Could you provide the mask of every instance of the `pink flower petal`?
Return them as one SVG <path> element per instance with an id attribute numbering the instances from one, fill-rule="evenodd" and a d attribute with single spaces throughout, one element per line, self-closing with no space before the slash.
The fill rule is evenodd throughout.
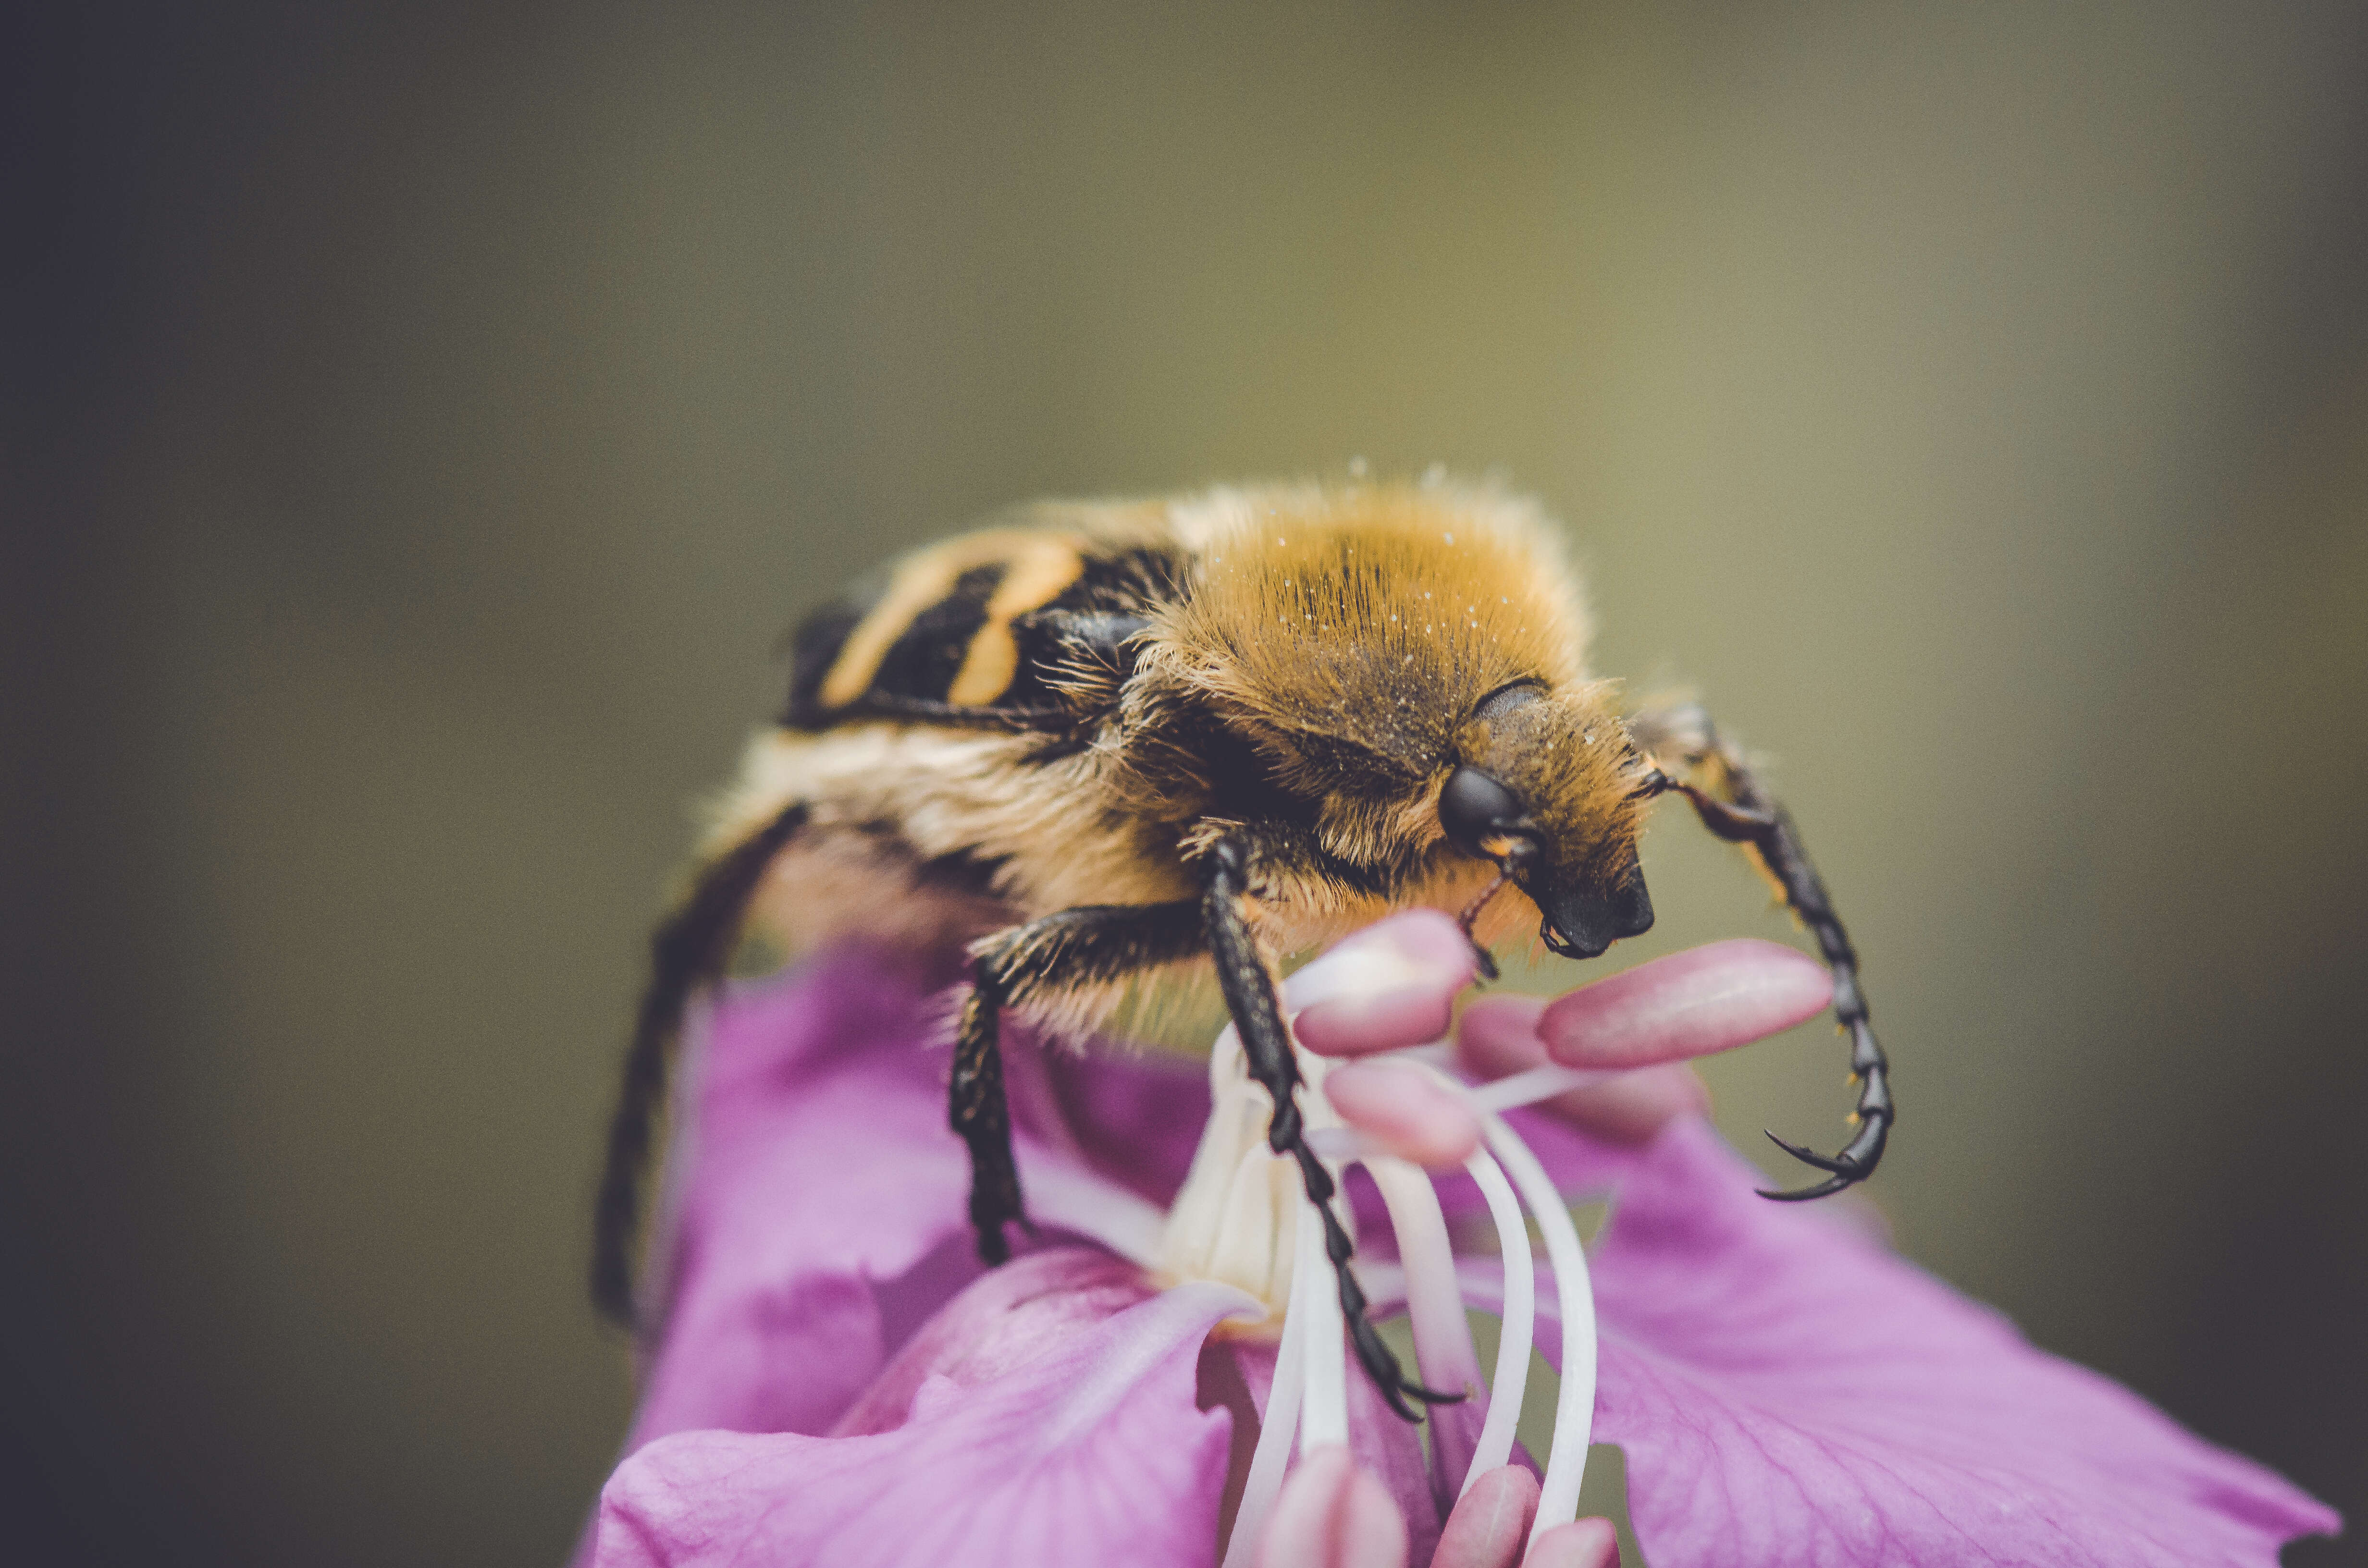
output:
<path id="1" fill-rule="evenodd" d="M 1697 948 L 1646 963 L 1568 994 L 1544 1006 L 1535 1027 L 1552 1059 L 1565 1065 L 1610 1069 L 1631 1068 L 1704 1055 L 1753 1042 L 1812 1017 L 1831 1004 L 1831 975 L 1815 960 L 1785 946 L 1739 937 Z"/>
<path id="2" fill-rule="evenodd" d="M 2111 1381 L 2033 1349 L 1999 1316 L 1923 1274 L 1842 1220 L 1757 1199 L 1755 1174 L 1699 1121 L 1673 1123 L 1622 1179 L 1609 1224 L 1590 1260 L 1601 1334 L 1596 1438 L 1625 1449 L 1631 1519 L 1653 1568 L 1701 1568 L 1741 1562 L 1825 1568 L 1987 1562 L 2033 1568 L 2272 1568 L 2284 1540 L 2337 1528 L 2334 1514 L 2259 1466 L 2202 1441 Z M 1541 1325 L 1553 1315 L 1552 1297 L 1540 1298 Z M 1540 1334 L 1549 1359 L 1559 1336 Z"/>
<path id="3" fill-rule="evenodd" d="M 1359 1468 L 1346 1448 L 1322 1448 L 1304 1457 L 1282 1489 L 1262 1537 L 1258 1559 L 1259 1568 L 1406 1568 L 1408 1543 L 1406 1526 L 1386 1489 L 1372 1475 Z"/>
<path id="4" fill-rule="evenodd" d="M 832 1429 L 909 1335 L 980 1274 L 966 1218 L 967 1158 L 945 1129 L 945 1007 L 907 961 L 849 946 L 817 955 L 779 979 L 733 987 L 694 1020 L 678 1104 L 683 1131 L 668 1177 L 668 1228 L 652 1260 L 670 1281 L 660 1296 L 665 1333 L 650 1363 L 629 1449 L 672 1431 L 701 1428 L 818 1433 Z M 1164 1203 L 1181 1180 L 1208 1104 L 1205 1069 L 1158 1058 L 1042 1053 L 1020 1029 L 1008 1029 L 1007 1055 L 1023 1179 L 1042 1212 L 1064 1190 L 1133 1193 Z"/>
<path id="5" fill-rule="evenodd" d="M 1045 1344 L 1094 1326 L 1156 1292 L 1135 1266 L 1099 1251 L 1081 1247 L 1058 1247 L 1018 1258 L 979 1278 L 928 1321 L 832 1428 L 833 1437 L 860 1436 L 893 1430 L 906 1422 L 921 1386 L 935 1379 L 962 1389 L 977 1386 L 1028 1365 L 1042 1355 Z"/>
<path id="6" fill-rule="evenodd" d="M 1505 1465 L 1480 1476 L 1454 1506 L 1443 1532 L 1430 1568 L 1516 1568 L 1536 1509 L 1540 1488 L 1536 1476 L 1520 1465 Z"/>
<path id="7" fill-rule="evenodd" d="M 985 1568 L 1099 1568 L 1118 1562 L 1151 1568 L 1204 1568 L 1211 1559 L 1227 1461 L 1230 1415 L 1194 1408 L 1196 1368 L 1203 1337 L 1217 1320 L 1249 1304 L 1236 1290 L 1193 1283 L 1144 1301 L 1088 1330 L 1041 1340 L 1033 1362 L 969 1389 L 942 1375 L 923 1382 L 905 1426 L 872 1436 L 833 1437 L 696 1431 L 659 1439 L 623 1462 L 604 1490 L 593 1560 L 598 1568 L 717 1568 L 755 1563 L 829 1563 L 835 1568 L 933 1568 L 955 1562 Z"/>
<path id="8" fill-rule="evenodd" d="M 597 1550 L 609 1564 L 825 1562 L 879 1568 L 940 1562 L 1206 1564 L 1212 1552 L 1231 1416 L 1196 1409 L 1196 1373 L 1234 1352 L 1255 1395 L 1263 1347 L 1202 1338 L 1233 1297 L 1194 1285 L 1148 1299 L 1124 1267 L 1071 1248 L 1042 1251 L 982 1280 L 962 1215 L 967 1171 L 943 1124 L 942 1031 L 913 979 L 892 963 L 840 953 L 779 984 L 734 989 L 714 1020 L 673 1179 L 672 1307 L 635 1439 L 693 1426 L 627 1460 L 606 1494 Z M 1509 1115 L 1563 1189 L 1619 1190 L 1594 1269 L 1604 1334 L 1597 1433 L 1626 1449 L 1632 1512 L 1654 1568 L 1748 1562 L 1820 1568 L 1976 1561 L 2107 1568 L 2269 1568 L 2283 1540 L 2335 1528 L 2334 1516 L 2267 1472 L 2191 1437 L 2124 1390 L 2030 1348 L 1999 1319 L 1903 1264 L 1843 1222 L 1754 1199 L 1748 1169 L 1691 1120 L 1634 1153 L 1531 1110 Z M 1207 1103 L 1192 1074 L 1098 1059 L 1034 1058 L 1014 1030 L 1013 1083 L 1023 1172 L 1040 1205 L 1068 1185 L 1117 1182 L 1155 1199 L 1172 1190 Z M 1713 995 L 1706 960 L 1626 998 L 1610 982 L 1553 1006 L 1582 1020 L 1561 1043 L 1621 1062 L 1665 1060 L 1763 1026 L 1782 1008 Z M 1366 1480 L 1390 1496 L 1416 1562 L 1440 1535 L 1416 1429 L 1387 1416 L 1365 1380 L 1351 1376 L 1352 1442 Z M 1541 1056 L 1546 1006 L 1499 998 L 1470 1010 L 1465 1051 L 1486 1058 L 1489 1035 Z M 1607 993 L 1646 1044 L 1600 1038 Z M 1459 1177 L 1440 1184 L 1451 1213 L 1478 1206 Z M 1679 1069 L 1654 1067 L 1603 1086 L 1647 1085 Z"/>
<path id="9" fill-rule="evenodd" d="M 1401 1157 L 1427 1167 L 1455 1168 L 1478 1147 L 1481 1136 L 1479 1121 L 1465 1100 L 1429 1074 L 1408 1062 L 1352 1063 L 1329 1073 L 1323 1086 L 1326 1096 L 1347 1123 Z"/>
<path id="10" fill-rule="evenodd" d="M 943 1133 L 937 1062 L 915 1046 L 928 1027 L 928 997 L 892 960 L 850 949 L 822 957 L 782 983 L 739 988 L 694 1022 L 682 1094 L 688 1130 L 674 1155 L 672 1236 L 652 1259 L 673 1277 L 663 1340 L 648 1372 L 632 1445 L 684 1427 L 720 1426 L 746 1431 L 825 1431 L 877 1373 L 894 1344 L 980 1271 L 963 1246 L 964 1161 Z"/>

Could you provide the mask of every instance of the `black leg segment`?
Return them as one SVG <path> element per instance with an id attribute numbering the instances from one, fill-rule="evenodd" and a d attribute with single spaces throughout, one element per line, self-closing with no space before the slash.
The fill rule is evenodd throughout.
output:
<path id="1" fill-rule="evenodd" d="M 1005 995 L 987 962 L 979 962 L 959 1022 L 949 1093 L 949 1124 L 968 1147 L 972 1174 L 969 1212 L 980 1257 L 989 1265 L 1001 1265 L 1011 1254 L 1003 1228 L 1008 1221 L 1027 1224 L 1014 1157 L 998 1037 L 998 1020 Z"/>
<path id="2" fill-rule="evenodd" d="M 1768 1133 L 1780 1148 L 1827 1176 L 1806 1187 L 1761 1195 L 1786 1201 L 1827 1197 L 1872 1176 L 1883 1154 L 1896 1112 L 1887 1082 L 1888 1062 L 1876 1038 L 1858 975 L 1858 957 L 1787 811 L 1762 789 L 1737 749 L 1723 740 L 1699 709 L 1689 705 L 1640 716 L 1631 723 L 1639 742 L 1655 754 L 1662 770 L 1646 782 L 1652 791 L 1674 790 L 1684 795 L 1706 827 L 1718 837 L 1747 847 L 1780 891 L 1786 903 L 1815 937 L 1833 977 L 1835 1017 L 1850 1040 L 1852 1074 L 1860 1086 L 1855 1116 L 1859 1131 L 1840 1153 L 1827 1157 Z"/>
<path id="3" fill-rule="evenodd" d="M 806 806 L 796 802 L 703 869 L 685 899 L 652 936 L 652 966 L 626 1056 L 597 1199 L 591 1293 L 601 1312 L 628 1327 L 634 1322 L 632 1253 L 642 1217 L 642 1200 L 655 1119 L 664 1100 L 672 1051 L 685 1009 L 695 994 L 720 979 L 738 937 L 744 914 L 766 870 L 807 820 Z"/>
<path id="4" fill-rule="evenodd" d="M 982 944 L 973 961 L 973 984 L 959 1022 L 949 1094 L 949 1122 L 968 1147 L 972 1169 L 970 1212 L 980 1256 L 992 1265 L 1009 1257 L 1006 1223 L 1027 1224 L 1014 1155 L 999 1042 L 999 1014 L 1004 1006 L 1024 1002 L 1035 994 L 1114 981 L 1136 971 L 1192 956 L 1201 950 L 1203 939 L 1196 903 L 1079 906 L 999 933 Z"/>
<path id="5" fill-rule="evenodd" d="M 1346 1327 L 1361 1364 L 1394 1411 L 1411 1422 L 1421 1418 L 1408 1398 L 1429 1403 L 1456 1403 L 1463 1395 L 1439 1393 L 1407 1379 L 1370 1320 L 1366 1298 L 1349 1266 L 1354 1245 L 1332 1209 L 1335 1179 L 1305 1142 L 1304 1122 L 1295 1097 L 1300 1080 L 1287 1028 L 1281 1015 L 1270 971 L 1251 937 L 1244 907 L 1248 896 L 1248 855 L 1238 840 L 1223 840 L 1211 851 L 1202 907 L 1209 944 L 1222 989 L 1243 1045 L 1250 1075 L 1266 1088 L 1273 1103 L 1269 1139 L 1272 1152 L 1296 1159 L 1307 1195 L 1322 1218 L 1327 1257 L 1335 1272 Z"/>

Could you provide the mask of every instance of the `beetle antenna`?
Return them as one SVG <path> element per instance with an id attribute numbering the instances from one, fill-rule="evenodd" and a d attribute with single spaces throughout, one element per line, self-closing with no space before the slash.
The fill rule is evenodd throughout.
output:
<path id="1" fill-rule="evenodd" d="M 1483 981 L 1493 982 L 1500 978 L 1500 971 L 1493 954 L 1474 936 L 1474 925 L 1487 906 L 1509 881 L 1508 874 L 1500 868 L 1490 882 L 1458 915 L 1457 920 L 1474 955 L 1478 974 Z"/>

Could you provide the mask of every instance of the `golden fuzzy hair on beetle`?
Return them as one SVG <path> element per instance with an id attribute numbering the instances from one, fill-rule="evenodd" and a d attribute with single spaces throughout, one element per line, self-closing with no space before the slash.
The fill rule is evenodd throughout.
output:
<path id="1" fill-rule="evenodd" d="M 755 739 L 700 849 L 689 893 L 657 931 L 600 1188 L 595 1294 L 613 1313 L 631 1315 L 631 1249 L 665 1067 L 685 1006 L 719 976 L 745 922 L 754 920 L 789 949 L 854 938 L 929 949 L 966 967 L 950 1068 L 950 1120 L 972 1158 L 971 1218 L 983 1256 L 1000 1262 L 1022 1205 L 1002 1083 L 999 1025 L 1007 1012 L 1059 1036 L 1217 992 L 1273 1105 L 1270 1147 L 1295 1159 L 1326 1224 L 1349 1332 L 1383 1396 L 1405 1414 L 1421 1398 L 1372 1329 L 1327 1201 L 1333 1179 L 1302 1138 L 1296 1065 L 1274 991 L 1280 967 L 1395 909 L 1429 906 L 1457 915 L 1482 954 L 1530 921 L 1554 952 L 1590 959 L 1653 921 L 1635 844 L 1655 798 L 1675 792 L 1773 880 L 1830 966 L 1860 1093 L 1858 1134 L 1838 1156 L 1794 1151 L 1827 1178 L 1792 1197 L 1822 1196 L 1872 1174 L 1893 1117 L 1885 1068 L 1856 980 L 1856 956 L 1788 817 L 1702 712 L 1689 704 L 1622 712 L 1619 686 L 1587 670 L 1588 617 L 1555 534 L 1534 502 L 1486 485 L 1354 483 L 1221 487 L 1165 500 L 1038 505 L 898 560 L 801 624 L 785 711 Z"/>
<path id="2" fill-rule="evenodd" d="M 1255 746 L 1281 786 L 1313 801 L 1331 847 L 1350 859 L 1381 859 L 1439 841 L 1437 792 L 1464 745 L 1485 738 L 1490 724 L 1474 716 L 1481 699 L 1516 683 L 1533 683 L 1548 701 L 1544 712 L 1500 720 L 1554 747 L 1552 767 L 1527 769 L 1590 842 L 1624 831 L 1632 845 L 1637 814 L 1622 808 L 1619 775 L 1642 771 L 1626 744 L 1611 685 L 1585 677 L 1586 616 L 1555 541 L 1533 503 L 1496 491 L 1462 487 L 1362 487 L 1333 492 L 1308 485 L 1281 491 L 1216 493 L 1194 520 L 1205 533 L 1189 597 L 1160 618 L 1137 667 L 1151 690 L 1171 685 L 1199 699 Z"/>

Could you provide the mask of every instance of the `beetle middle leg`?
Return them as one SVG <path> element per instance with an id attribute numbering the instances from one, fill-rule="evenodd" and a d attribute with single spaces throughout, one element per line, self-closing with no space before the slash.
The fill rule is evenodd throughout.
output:
<path id="1" fill-rule="evenodd" d="M 1010 1222 L 1027 1223 L 1013 1150 L 999 1043 L 999 1012 L 1040 994 L 1118 980 L 1131 973 L 1195 955 L 1204 944 L 1197 903 L 1078 906 L 996 933 L 973 946 L 973 984 L 958 1026 L 949 1098 L 949 1123 L 968 1147 L 972 1170 L 970 1212 L 981 1258 L 999 1265 L 1010 1256 L 1004 1227 Z"/>

